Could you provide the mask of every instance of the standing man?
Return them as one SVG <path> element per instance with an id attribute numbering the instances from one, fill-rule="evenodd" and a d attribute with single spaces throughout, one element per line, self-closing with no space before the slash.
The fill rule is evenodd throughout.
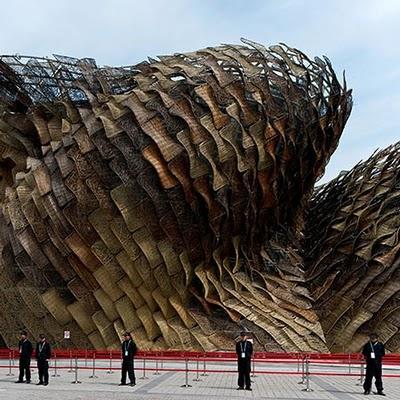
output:
<path id="1" fill-rule="evenodd" d="M 42 334 L 39 335 L 39 340 L 36 346 L 36 350 L 35 352 L 37 363 L 39 379 L 39 383 L 36 385 L 42 385 L 47 386 L 49 382 L 49 375 L 48 371 L 49 367 L 49 360 L 51 357 L 51 351 L 50 344 L 46 340 L 45 336 Z"/>
<path id="2" fill-rule="evenodd" d="M 31 376 L 30 365 L 33 348 L 32 343 L 28 340 L 27 336 L 27 332 L 24 330 L 20 332 L 19 351 L 19 378 L 16 383 L 24 383 L 24 374 L 26 378 L 26 383 L 30 384 L 31 380 Z"/>
<path id="3" fill-rule="evenodd" d="M 243 390 L 245 389 L 251 391 L 251 382 L 250 378 L 251 362 L 251 358 L 253 351 L 253 346 L 251 342 L 247 340 L 247 336 L 246 332 L 241 332 L 240 336 L 240 340 L 236 344 L 236 352 L 238 359 L 238 390 Z"/>
<path id="4" fill-rule="evenodd" d="M 122 373 L 120 386 L 126 385 L 126 376 L 128 372 L 130 382 L 130 386 L 135 386 L 136 384 L 134 370 L 134 357 L 137 351 L 136 345 L 131 336 L 132 335 L 128 332 L 123 333 L 122 350 Z"/>
<path id="5" fill-rule="evenodd" d="M 369 342 L 364 345 L 362 352 L 367 364 L 366 371 L 366 375 L 363 387 L 364 387 L 364 394 L 366 395 L 370 394 L 371 390 L 372 382 L 373 377 L 375 377 L 375 383 L 377 390 L 377 395 L 386 396 L 383 392 L 382 375 L 382 359 L 385 355 L 385 350 L 384 345 L 380 342 L 378 342 L 378 335 L 375 333 L 370 334 L 370 338 Z"/>

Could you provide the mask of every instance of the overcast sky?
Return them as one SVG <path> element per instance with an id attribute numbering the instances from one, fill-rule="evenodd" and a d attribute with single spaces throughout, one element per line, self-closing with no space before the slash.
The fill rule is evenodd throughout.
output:
<path id="1" fill-rule="evenodd" d="M 354 104 L 353 111 L 338 148 L 332 158 L 322 182 L 333 178 L 342 170 L 351 168 L 361 159 L 365 159 L 377 148 L 381 148 L 400 140 L 400 44 L 400 0 L 263 0 L 200 0 L 196 1 L 172 0 L 137 0 L 1 0 L 0 15 L 0 54 L 48 55 L 63 54 L 78 57 L 94 57 L 100 65 L 121 65 L 134 64 L 150 56 L 182 52 L 222 43 L 239 43 L 241 36 L 268 45 L 284 42 L 305 52 L 310 56 L 325 55 L 330 58 L 338 75 L 345 69 L 348 85 L 353 88 Z"/>

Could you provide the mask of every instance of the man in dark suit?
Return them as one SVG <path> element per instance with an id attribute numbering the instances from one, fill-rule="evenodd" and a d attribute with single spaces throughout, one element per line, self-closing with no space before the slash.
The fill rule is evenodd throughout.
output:
<path id="1" fill-rule="evenodd" d="M 123 333 L 122 350 L 122 362 L 121 381 L 120 386 L 126 385 L 126 378 L 127 372 L 129 377 L 131 386 L 135 386 L 136 384 L 134 369 L 134 357 L 137 351 L 136 345 L 131 336 L 132 335 L 128 332 Z"/>
<path id="2" fill-rule="evenodd" d="M 26 331 L 21 331 L 20 335 L 19 348 L 19 378 L 16 383 L 24 383 L 24 374 L 26 378 L 25 382 L 29 384 L 31 381 L 31 375 L 30 366 L 31 358 L 33 350 L 32 343 L 28 339 L 28 335 Z"/>
<path id="3" fill-rule="evenodd" d="M 251 391 L 251 382 L 250 378 L 251 362 L 251 358 L 253 351 L 253 346 L 251 342 L 247 340 L 247 332 L 241 332 L 240 336 L 240 340 L 236 344 L 236 352 L 238 359 L 238 389 L 236 390 L 241 390 L 245 389 Z"/>
<path id="4" fill-rule="evenodd" d="M 364 394 L 366 395 L 370 394 L 371 390 L 372 382 L 373 377 L 375 377 L 375 383 L 377 390 L 377 395 L 386 396 L 383 392 L 382 375 L 382 359 L 385 355 L 385 349 L 383 343 L 378 341 L 378 336 L 375 332 L 370 335 L 370 340 L 365 344 L 363 348 L 362 353 L 366 361 L 366 375 L 363 387 L 364 387 Z"/>
<path id="5" fill-rule="evenodd" d="M 39 383 L 36 385 L 42 385 L 47 386 L 49 382 L 49 372 L 48 374 L 49 366 L 49 360 L 51 357 L 51 351 L 50 344 L 46 340 L 45 335 L 41 334 L 39 336 L 39 340 L 36 346 L 35 356 L 36 356 L 38 371 L 39 379 Z"/>

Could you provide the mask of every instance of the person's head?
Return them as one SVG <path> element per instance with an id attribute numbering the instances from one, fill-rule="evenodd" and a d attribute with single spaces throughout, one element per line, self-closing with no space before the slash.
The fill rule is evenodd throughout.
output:
<path id="1" fill-rule="evenodd" d="M 128 332 L 124 332 L 122 336 L 124 341 L 129 341 L 131 338 L 131 334 Z"/>
<path id="2" fill-rule="evenodd" d="M 376 342 L 378 341 L 378 334 L 376 333 L 371 333 L 370 336 L 370 340 L 375 343 Z"/>
<path id="3" fill-rule="evenodd" d="M 45 335 L 44 334 L 40 334 L 39 336 L 39 340 L 40 342 L 44 342 L 46 339 L 45 340 Z"/>
<path id="4" fill-rule="evenodd" d="M 20 336 L 21 340 L 23 340 L 27 339 L 27 337 L 28 335 L 26 330 L 22 330 L 21 332 L 20 330 Z"/>
<path id="5" fill-rule="evenodd" d="M 240 340 L 243 341 L 247 340 L 248 336 L 247 337 L 247 332 L 243 331 L 240 333 Z"/>

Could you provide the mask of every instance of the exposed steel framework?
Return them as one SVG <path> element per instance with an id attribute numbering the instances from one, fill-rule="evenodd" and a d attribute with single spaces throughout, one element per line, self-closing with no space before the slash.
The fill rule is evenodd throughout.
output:
<path id="1" fill-rule="evenodd" d="M 351 92 L 337 78 L 328 59 L 311 58 L 283 44 L 267 48 L 247 40 L 242 46 L 225 45 L 172 56 L 161 56 L 131 67 L 98 67 L 93 60 L 55 56 L 51 58 L 0 56 L 0 234 L 0 327 L 3 338 L 11 346 L 15 331 L 25 326 L 33 335 L 43 332 L 61 347 L 63 330 L 72 331 L 70 346 L 116 347 L 122 330 L 131 330 L 141 349 L 178 349 L 208 351 L 230 348 L 239 329 L 252 330 L 257 347 L 272 351 L 327 351 L 339 346 L 336 338 L 343 332 L 348 339 L 359 338 L 366 332 L 367 319 L 357 326 L 350 316 L 357 308 L 354 302 L 344 311 L 349 318 L 335 317 L 340 302 L 339 285 L 346 284 L 331 277 L 335 267 L 319 262 L 326 243 L 336 239 L 332 235 L 318 236 L 320 220 L 318 203 L 330 214 L 342 203 L 324 205 L 335 186 L 323 186 L 310 201 L 316 183 L 336 147 L 351 110 Z M 347 268 L 357 270 L 358 254 L 353 254 Z M 395 342 L 398 323 L 395 332 L 386 339 Z M 333 282 L 328 288 L 324 282 L 325 275 Z M 387 273 L 381 282 L 389 282 L 391 275 Z M 346 350 L 351 340 L 342 344 Z"/>

